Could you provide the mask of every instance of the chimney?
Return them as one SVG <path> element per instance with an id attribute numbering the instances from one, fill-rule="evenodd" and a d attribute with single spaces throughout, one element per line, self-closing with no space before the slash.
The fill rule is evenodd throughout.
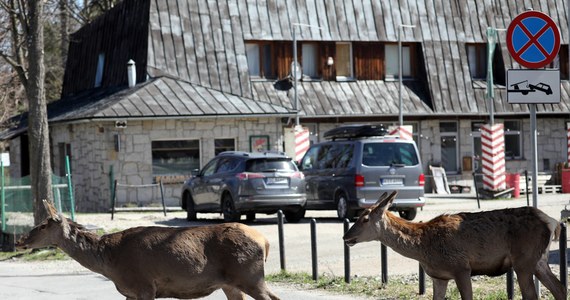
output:
<path id="1" fill-rule="evenodd" d="M 136 67 L 135 62 L 131 59 L 130 59 L 127 64 L 128 80 L 128 85 L 130 89 L 136 85 Z"/>

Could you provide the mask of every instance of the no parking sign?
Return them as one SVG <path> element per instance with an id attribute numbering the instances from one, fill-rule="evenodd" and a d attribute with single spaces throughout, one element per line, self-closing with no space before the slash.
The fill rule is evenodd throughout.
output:
<path id="1" fill-rule="evenodd" d="M 541 68 L 547 65 L 555 59 L 560 49 L 560 33 L 558 27 L 548 15 L 538 11 L 528 11 L 520 14 L 511 22 L 507 30 L 507 47 L 512 57 L 521 65 L 528 68 Z"/>

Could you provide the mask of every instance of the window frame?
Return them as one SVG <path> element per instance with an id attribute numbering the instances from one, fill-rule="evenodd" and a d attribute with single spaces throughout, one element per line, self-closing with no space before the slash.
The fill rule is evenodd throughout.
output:
<path id="1" fill-rule="evenodd" d="M 467 57 L 469 70 L 471 78 L 475 80 L 486 80 L 487 74 L 487 44 L 483 43 L 466 43 L 467 51 Z M 475 56 L 473 59 L 476 61 L 472 61 L 470 52 L 472 48 L 474 51 Z"/>
<path id="2" fill-rule="evenodd" d="M 236 149 L 236 138 L 215 138 L 214 141 L 214 155 L 216 156 L 220 153 L 226 151 L 235 151 Z M 218 142 L 229 141 L 231 140 L 233 145 L 232 146 L 224 145 L 218 145 Z"/>
<path id="3" fill-rule="evenodd" d="M 195 169 L 200 169 L 202 156 L 201 151 L 202 146 L 200 140 L 201 139 L 157 139 L 151 141 L 151 171 L 153 176 L 176 175 L 185 175 L 189 173 Z M 155 163 L 155 152 L 167 152 L 170 154 L 180 153 L 185 151 L 192 151 L 196 154 L 192 157 L 186 155 L 186 158 L 191 158 L 195 161 L 191 164 L 189 162 L 190 167 L 181 168 L 180 172 L 157 172 L 156 168 L 159 167 Z M 153 143 L 157 142 L 170 142 L 177 143 L 175 142 L 189 142 L 193 144 L 184 147 L 179 148 L 175 147 L 162 147 L 158 148 L 153 145 Z M 169 164 L 163 164 L 167 166 L 170 165 L 171 167 L 168 167 L 168 171 L 172 170 L 172 166 L 176 166 L 176 162 Z M 175 158 L 172 159 L 176 160 Z"/>
<path id="4" fill-rule="evenodd" d="M 503 120 L 504 129 L 505 147 L 505 159 L 508 160 L 519 160 L 523 158 L 523 137 L 522 133 L 523 129 L 523 122 L 520 120 Z M 506 142 L 507 136 L 517 136 L 518 138 L 518 142 L 516 146 L 518 151 L 519 155 L 515 156 L 516 155 L 507 156 L 506 154 L 508 150 L 507 147 L 511 145 Z M 507 128 L 507 122 L 517 123 L 518 125 L 518 130 L 512 130 L 509 128 Z"/>
<path id="5" fill-rule="evenodd" d="M 301 44 L 301 62 L 300 62 L 302 69 L 302 76 L 303 74 L 302 80 L 313 79 L 311 80 L 323 78 L 322 77 L 320 67 L 320 58 L 321 60 L 320 51 L 320 44 L 316 42 L 304 42 L 302 43 Z M 306 74 L 305 69 L 306 68 L 305 59 L 306 58 L 305 51 L 305 46 L 309 46 L 314 47 L 314 64 L 313 66 L 315 70 L 315 74 Z M 307 75 L 308 79 L 304 76 Z"/>
<path id="6" fill-rule="evenodd" d="M 274 47 L 274 43 L 270 41 L 245 41 L 246 54 L 246 58 L 248 62 L 248 73 L 251 79 L 260 80 L 272 80 L 277 79 L 276 52 Z M 257 57 L 259 69 L 259 74 L 253 75 L 251 74 L 250 61 L 250 57 L 248 49 L 248 45 L 253 45 L 257 46 Z M 269 52 L 266 56 L 265 50 L 269 48 Z M 269 67 L 266 66 L 267 61 L 269 61 Z"/>
<path id="7" fill-rule="evenodd" d="M 350 75 L 346 76 L 344 75 L 338 76 L 340 75 L 336 74 L 335 73 L 336 81 L 354 81 L 355 79 L 354 64 L 353 47 L 352 42 L 336 42 L 335 45 L 335 66 L 339 65 L 340 60 L 339 59 L 338 50 L 338 46 L 341 45 L 348 45 L 349 47 L 349 52 L 348 56 L 350 72 Z M 335 68 L 335 70 L 339 70 L 336 67 Z"/>
<path id="8" fill-rule="evenodd" d="M 416 77 L 415 70 L 411 65 L 415 65 L 415 48 L 414 43 L 402 43 L 402 68 L 403 72 L 402 76 L 402 80 L 411 80 Z M 392 43 L 385 43 L 384 46 L 384 80 L 389 81 L 394 81 L 399 80 L 399 71 L 389 73 L 388 62 L 395 61 L 396 63 L 396 69 L 398 69 L 398 44 Z M 393 59 L 388 57 L 389 54 L 388 47 L 396 47 L 396 55 Z M 406 61 L 407 63 L 408 68 L 406 68 Z M 406 50 L 407 49 L 407 58 L 406 55 Z"/>

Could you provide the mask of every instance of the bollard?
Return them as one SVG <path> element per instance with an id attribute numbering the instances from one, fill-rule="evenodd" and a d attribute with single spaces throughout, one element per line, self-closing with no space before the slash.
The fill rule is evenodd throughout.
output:
<path id="1" fill-rule="evenodd" d="M 343 241 L 344 249 L 344 275 L 345 283 L 350 283 L 350 249 L 348 245 Z M 345 233 L 349 230 L 350 222 L 348 219 L 344 219 L 343 224 L 344 222 L 344 233 Z"/>
<path id="2" fill-rule="evenodd" d="M 381 244 L 381 279 L 384 284 L 388 282 L 388 271 L 387 252 L 387 247 L 383 244 Z"/>
<path id="3" fill-rule="evenodd" d="M 426 290 L 425 285 L 425 272 L 421 265 L 419 265 L 419 293 L 420 295 L 424 295 Z"/>
<path id="4" fill-rule="evenodd" d="M 514 299 L 514 275 L 513 270 L 511 267 L 507 272 L 506 276 L 507 294 L 507 299 L 510 300 Z"/>
<path id="5" fill-rule="evenodd" d="M 278 227 L 279 243 L 280 263 L 281 269 L 282 271 L 286 271 L 285 251 L 284 242 L 283 214 L 282 210 L 279 210 L 277 214 L 278 214 Z"/>
<path id="6" fill-rule="evenodd" d="M 567 250 L 567 226 L 565 222 L 563 222 L 559 225 L 561 226 L 560 231 L 559 243 L 560 259 L 560 280 L 564 286 L 566 291 L 568 290 L 568 278 L 567 273 L 568 275 Z"/>
<path id="7" fill-rule="evenodd" d="M 315 219 L 311 219 L 310 225 L 311 231 L 311 243 L 312 265 L 312 276 L 313 280 L 317 281 L 318 279 L 318 271 L 317 250 L 317 243 L 316 239 L 317 235 L 316 230 L 316 221 Z"/>

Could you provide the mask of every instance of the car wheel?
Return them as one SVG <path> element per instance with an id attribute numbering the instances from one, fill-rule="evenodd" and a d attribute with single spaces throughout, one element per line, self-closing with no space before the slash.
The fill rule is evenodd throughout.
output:
<path id="1" fill-rule="evenodd" d="M 412 208 L 412 209 L 398 211 L 399 214 L 401 218 L 412 221 L 416 216 L 417 214 L 417 210 L 416 208 Z"/>
<path id="2" fill-rule="evenodd" d="M 298 223 L 305 215 L 305 209 L 303 208 L 301 208 L 295 211 L 288 211 L 284 212 L 285 217 L 288 223 Z"/>
<path id="3" fill-rule="evenodd" d="M 186 204 L 187 218 L 186 216 L 187 221 L 193 221 L 197 220 L 197 214 L 195 209 L 195 205 L 191 196 L 190 193 L 186 193 L 184 196 L 184 201 Z"/>
<path id="4" fill-rule="evenodd" d="M 222 201 L 222 210 L 224 221 L 225 222 L 236 222 L 240 220 L 240 214 L 236 211 L 234 203 L 232 198 L 230 194 L 227 193 L 223 196 Z"/>
<path id="5" fill-rule="evenodd" d="M 349 220 L 353 219 L 355 215 L 354 211 L 349 209 L 348 204 L 348 199 L 345 193 L 339 193 L 337 196 L 336 202 L 337 206 L 337 215 L 340 220 L 349 219 Z"/>
<path id="6" fill-rule="evenodd" d="M 256 218 L 256 214 L 254 213 L 249 213 L 247 214 L 246 215 L 246 220 L 247 222 L 251 222 L 255 221 Z"/>

